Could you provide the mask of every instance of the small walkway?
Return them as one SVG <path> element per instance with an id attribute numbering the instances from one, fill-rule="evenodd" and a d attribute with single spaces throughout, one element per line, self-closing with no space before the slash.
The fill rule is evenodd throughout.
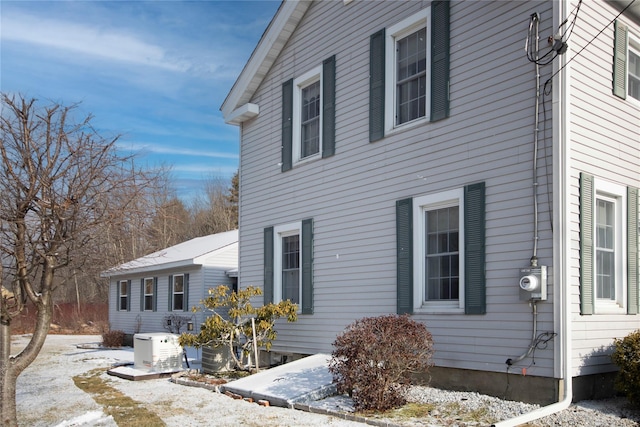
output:
<path id="1" fill-rule="evenodd" d="M 221 388 L 223 392 L 227 391 L 240 395 L 245 398 L 251 398 L 255 401 L 264 400 L 268 401 L 270 405 L 293 408 L 296 403 L 307 403 L 317 401 L 336 394 L 336 388 L 332 381 L 332 376 L 327 367 L 332 356 L 325 354 L 316 354 L 257 373 L 247 377 L 224 384 Z"/>

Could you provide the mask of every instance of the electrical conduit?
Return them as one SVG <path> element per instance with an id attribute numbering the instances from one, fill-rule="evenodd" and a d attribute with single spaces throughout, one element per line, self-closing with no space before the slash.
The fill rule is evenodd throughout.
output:
<path id="1" fill-rule="evenodd" d="M 562 371 L 561 378 L 562 382 L 561 393 L 562 397 L 558 402 L 548 405 L 522 415 L 495 423 L 492 427 L 514 427 L 561 411 L 569 407 L 573 399 L 571 356 L 571 304 L 570 299 L 571 293 L 570 286 L 569 269 L 565 267 L 568 251 L 568 239 L 564 237 L 568 214 L 564 195 L 568 193 L 567 184 L 567 168 L 565 163 L 568 158 L 568 106 L 566 102 L 568 98 L 568 70 L 564 67 L 566 58 L 562 55 L 558 68 L 563 71 L 563 81 L 559 83 L 558 97 L 559 109 L 558 114 L 554 114 L 554 131 L 554 137 L 558 142 L 554 151 L 557 164 L 554 170 L 559 182 L 555 188 L 560 195 L 554 200 L 558 202 L 559 210 L 559 226 L 556 231 L 561 241 L 559 258 L 554 256 L 556 266 L 554 275 L 560 284 L 555 288 L 560 291 L 555 295 L 560 299 L 558 306 L 559 311 L 559 340 L 561 348 Z M 559 1 L 560 16 L 566 16 L 567 8 L 567 1 Z"/>

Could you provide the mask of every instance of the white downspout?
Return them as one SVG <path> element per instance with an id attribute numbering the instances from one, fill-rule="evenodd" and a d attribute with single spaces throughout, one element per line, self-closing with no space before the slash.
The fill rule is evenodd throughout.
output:
<path id="1" fill-rule="evenodd" d="M 557 178 L 553 180 L 553 193 L 554 217 L 553 247 L 561 249 L 554 252 L 554 282 L 555 286 L 554 299 L 559 303 L 554 305 L 554 319 L 558 329 L 558 340 L 561 350 L 555 354 L 560 361 L 561 379 L 560 401 L 507 420 L 496 422 L 493 427 L 514 427 L 561 411 L 569 407 L 573 397 L 571 356 L 572 352 L 571 299 L 571 281 L 569 263 L 570 247 L 571 243 L 567 228 L 570 223 L 570 213 L 568 209 L 567 197 L 570 193 L 569 179 L 570 175 L 569 161 L 570 157 L 569 108 L 569 66 L 559 72 L 553 87 L 554 100 L 553 129 L 553 138 L 556 142 L 553 146 L 553 175 Z M 567 0 L 560 0 L 558 5 L 554 1 L 554 16 L 562 17 L 556 21 L 561 22 L 567 15 Z M 554 73 L 566 65 L 568 55 L 560 55 Z"/>

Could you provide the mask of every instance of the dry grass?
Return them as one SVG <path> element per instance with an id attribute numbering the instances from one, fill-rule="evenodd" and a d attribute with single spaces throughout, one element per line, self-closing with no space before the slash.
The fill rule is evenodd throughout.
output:
<path id="1" fill-rule="evenodd" d="M 148 410 L 139 402 L 135 401 L 118 390 L 112 387 L 100 377 L 105 370 L 101 368 L 92 370 L 86 373 L 73 377 L 74 384 L 82 390 L 90 394 L 97 403 L 102 406 L 105 413 L 112 416 L 118 425 L 125 425 L 129 427 L 141 427 L 162 426 L 166 425 L 156 414 Z"/>

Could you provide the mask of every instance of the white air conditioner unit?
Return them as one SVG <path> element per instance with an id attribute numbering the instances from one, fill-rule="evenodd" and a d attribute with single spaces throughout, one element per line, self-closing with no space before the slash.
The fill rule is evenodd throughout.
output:
<path id="1" fill-rule="evenodd" d="M 183 351 L 178 342 L 178 335 L 163 333 L 143 333 L 134 335 L 134 369 L 142 370 L 152 372 L 174 372 L 182 369 L 182 359 Z"/>

